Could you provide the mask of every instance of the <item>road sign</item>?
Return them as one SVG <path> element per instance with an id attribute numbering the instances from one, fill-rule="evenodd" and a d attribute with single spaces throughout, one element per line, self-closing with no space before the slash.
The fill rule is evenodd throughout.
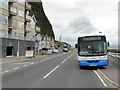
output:
<path id="1" fill-rule="evenodd" d="M 25 54 L 26 57 L 33 57 L 33 50 L 27 50 Z"/>

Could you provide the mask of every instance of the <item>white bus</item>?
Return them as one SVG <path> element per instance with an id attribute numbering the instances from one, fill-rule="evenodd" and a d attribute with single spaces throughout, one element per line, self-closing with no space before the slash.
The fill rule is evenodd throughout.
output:
<path id="1" fill-rule="evenodd" d="M 108 64 L 107 50 L 107 46 L 110 44 L 108 42 L 107 44 L 106 37 L 103 35 L 96 36 L 98 35 L 94 36 L 90 36 L 78 37 L 78 60 L 79 66 L 80 68 L 84 66 L 107 66 Z"/>

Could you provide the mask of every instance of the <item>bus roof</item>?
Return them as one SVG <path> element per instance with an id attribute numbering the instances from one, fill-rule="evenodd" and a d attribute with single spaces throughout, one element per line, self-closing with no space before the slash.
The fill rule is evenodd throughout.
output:
<path id="1" fill-rule="evenodd" d="M 105 37 L 105 35 L 90 35 L 86 36 L 82 36 L 77 38 L 88 37 L 96 37 L 100 36 L 101 37 Z"/>
<path id="2" fill-rule="evenodd" d="M 78 37 L 78 40 L 83 41 L 102 41 L 100 40 L 105 41 L 106 41 L 106 39 L 105 35 L 90 35 L 92 36 L 88 36 Z"/>

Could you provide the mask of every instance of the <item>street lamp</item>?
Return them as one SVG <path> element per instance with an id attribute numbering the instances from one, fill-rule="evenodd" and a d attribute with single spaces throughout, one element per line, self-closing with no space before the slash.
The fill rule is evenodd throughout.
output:
<path id="1" fill-rule="evenodd" d="M 102 36 L 102 32 L 100 31 L 99 32 Z"/>

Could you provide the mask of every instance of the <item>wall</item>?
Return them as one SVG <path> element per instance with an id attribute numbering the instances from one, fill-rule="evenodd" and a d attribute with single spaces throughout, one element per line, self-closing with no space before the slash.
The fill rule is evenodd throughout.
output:
<path id="1" fill-rule="evenodd" d="M 10 39 L 2 38 L 2 55 L 0 56 L 5 57 L 6 57 L 7 46 L 13 46 L 14 48 L 13 52 L 13 56 L 17 56 L 18 46 L 18 42 L 19 40 L 19 44 L 20 56 L 24 56 L 25 54 L 25 50 L 26 52 L 27 47 L 31 47 L 32 49 L 35 48 L 35 44 L 34 46 L 35 42 L 31 41 L 27 41 L 21 40 Z"/>

